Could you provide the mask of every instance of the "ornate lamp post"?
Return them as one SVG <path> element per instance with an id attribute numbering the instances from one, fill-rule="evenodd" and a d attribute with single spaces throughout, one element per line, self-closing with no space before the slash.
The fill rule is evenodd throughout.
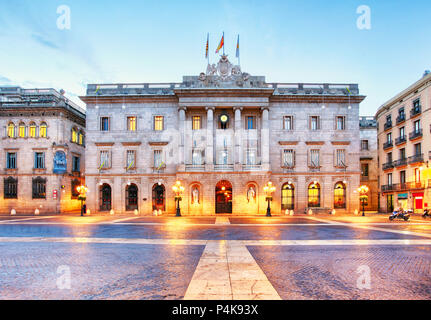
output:
<path id="1" fill-rule="evenodd" d="M 184 187 L 182 186 L 180 181 L 176 181 L 176 183 L 172 188 L 172 189 L 175 193 L 176 211 L 176 215 L 177 217 L 181 217 L 180 204 L 181 199 L 182 201 L 182 194 L 184 191 Z"/>
<path id="2" fill-rule="evenodd" d="M 266 200 L 268 203 L 267 212 L 266 216 L 268 217 L 272 217 L 271 212 L 270 204 L 272 200 L 272 194 L 275 190 L 276 189 L 275 186 L 272 185 L 272 182 L 268 182 L 265 186 L 264 189 L 265 194 L 266 192 Z"/>
<path id="3" fill-rule="evenodd" d="M 79 200 L 81 201 L 81 216 L 84 216 L 84 205 L 83 203 L 86 199 L 86 193 L 88 192 L 88 188 L 84 185 L 82 185 L 77 187 L 77 190 L 79 194 L 78 199 Z"/>
<path id="4" fill-rule="evenodd" d="M 367 194 L 369 190 L 369 188 L 365 185 L 363 185 L 358 188 L 359 195 L 360 193 L 360 199 L 362 206 L 362 216 L 365 216 L 365 202 L 367 198 Z"/>

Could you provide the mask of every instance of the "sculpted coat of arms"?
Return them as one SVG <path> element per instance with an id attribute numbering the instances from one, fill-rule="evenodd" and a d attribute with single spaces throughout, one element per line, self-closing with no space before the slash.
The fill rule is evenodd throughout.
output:
<path id="1" fill-rule="evenodd" d="M 208 64 L 206 72 L 199 75 L 198 79 L 202 82 L 204 86 L 217 86 L 215 87 L 224 86 L 243 86 L 245 82 L 249 79 L 249 74 L 242 72 L 239 65 L 233 65 L 228 59 L 227 55 L 222 55 L 217 65 L 215 64 Z"/>

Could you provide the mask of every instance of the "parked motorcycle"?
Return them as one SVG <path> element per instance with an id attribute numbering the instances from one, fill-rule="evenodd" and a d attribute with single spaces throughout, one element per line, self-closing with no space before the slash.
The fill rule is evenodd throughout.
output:
<path id="1" fill-rule="evenodd" d="M 404 211 L 403 209 L 398 209 L 400 210 L 396 210 L 390 215 L 389 220 L 399 219 L 403 219 L 404 221 L 408 221 L 410 217 L 411 210 Z"/>
<path id="2" fill-rule="evenodd" d="M 423 217 L 426 218 L 427 217 L 431 217 L 431 213 L 428 209 L 424 209 Z"/>

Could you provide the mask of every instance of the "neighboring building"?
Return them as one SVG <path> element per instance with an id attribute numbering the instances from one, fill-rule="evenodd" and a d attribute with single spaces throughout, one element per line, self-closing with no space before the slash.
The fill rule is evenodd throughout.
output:
<path id="1" fill-rule="evenodd" d="M 31 213 L 38 209 L 42 213 L 58 213 L 80 209 L 80 202 L 75 187 L 83 183 L 85 130 L 85 111 L 53 89 L 23 89 L 19 87 L 0 87 L 0 127 L 4 129 L 1 133 L 0 153 L 1 151 L 0 172 L 3 179 L 0 185 L 0 213 L 9 213 L 11 209 L 15 209 L 18 213 Z"/>
<path id="2" fill-rule="evenodd" d="M 360 95 L 357 84 L 286 84 L 266 83 L 264 77 L 251 76 L 230 63 L 225 55 L 217 65 L 209 65 L 207 72 L 196 76 L 185 76 L 182 83 L 160 84 L 89 84 L 86 96 L 80 98 L 87 103 L 86 183 L 90 191 L 87 204 L 91 212 L 106 212 L 112 209 L 117 213 L 132 212 L 137 209 L 141 214 L 151 214 L 154 209 L 169 213 L 175 213 L 173 186 L 178 179 L 185 188 L 181 203 L 182 213 L 188 215 L 212 215 L 217 213 L 250 214 L 265 214 L 267 206 L 264 189 L 265 184 L 271 181 L 276 188 L 271 206 L 274 214 L 284 213 L 287 208 L 303 214 L 307 208 L 327 212 L 332 209 L 343 212 L 352 212 L 359 207 L 359 195 L 353 192 L 360 184 L 359 104 L 365 97 Z"/>
<path id="3" fill-rule="evenodd" d="M 368 186 L 369 189 L 367 201 L 365 203 L 365 211 L 378 211 L 379 207 L 378 203 L 379 199 L 379 195 L 378 178 L 379 174 L 377 156 L 377 123 L 374 117 L 360 117 L 360 151 L 361 173 L 360 184 Z"/>
<path id="4" fill-rule="evenodd" d="M 429 164 L 431 145 L 431 110 L 431 74 L 425 73 L 422 79 L 413 84 L 380 107 L 375 115 L 378 122 L 379 168 L 379 181 L 381 193 L 380 205 L 382 210 L 389 212 L 398 207 L 411 208 L 420 213 L 426 207 L 430 207 L 431 197 L 431 178 Z"/>

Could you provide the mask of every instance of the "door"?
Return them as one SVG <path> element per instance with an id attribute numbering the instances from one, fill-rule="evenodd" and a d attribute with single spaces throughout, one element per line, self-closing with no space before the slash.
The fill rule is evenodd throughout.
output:
<path id="1" fill-rule="evenodd" d="M 153 210 L 158 210 L 165 211 L 165 187 L 162 185 L 160 185 L 156 184 L 153 188 L 152 197 L 153 195 Z"/>
<path id="2" fill-rule="evenodd" d="M 111 202 L 111 187 L 107 184 L 105 184 L 101 186 L 100 191 L 100 211 L 110 211 L 112 207 Z"/>
<path id="3" fill-rule="evenodd" d="M 134 184 L 132 184 L 126 187 L 126 211 L 133 211 L 136 209 L 138 209 L 138 189 L 136 185 Z"/>
<path id="4" fill-rule="evenodd" d="M 232 212 L 232 185 L 227 181 L 220 181 L 216 186 L 215 194 L 216 208 L 216 213 L 219 214 L 231 214 Z"/>

